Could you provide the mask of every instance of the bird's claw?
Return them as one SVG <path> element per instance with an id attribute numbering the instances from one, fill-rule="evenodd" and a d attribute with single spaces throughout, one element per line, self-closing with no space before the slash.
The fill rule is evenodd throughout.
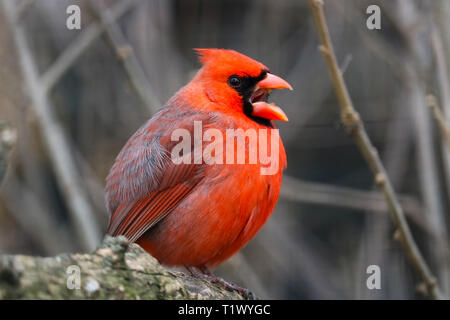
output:
<path id="1" fill-rule="evenodd" d="M 213 283 L 218 283 L 225 287 L 228 291 L 238 291 L 242 295 L 248 300 L 256 300 L 259 298 L 255 294 L 248 289 L 239 286 L 234 284 L 227 281 L 222 278 L 216 276 L 206 268 L 186 267 L 191 274 L 195 277 L 201 279 L 206 280 Z"/>

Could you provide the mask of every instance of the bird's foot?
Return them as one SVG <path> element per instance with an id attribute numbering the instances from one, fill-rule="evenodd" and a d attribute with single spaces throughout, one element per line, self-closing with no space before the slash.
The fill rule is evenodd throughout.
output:
<path id="1" fill-rule="evenodd" d="M 236 290 L 242 295 L 249 299 L 253 300 L 257 300 L 259 298 L 255 294 L 248 289 L 241 287 L 227 281 L 222 278 L 215 276 L 209 269 L 205 267 L 199 268 L 190 266 L 186 266 L 187 270 L 191 273 L 191 275 L 197 278 L 209 281 L 213 283 L 218 283 L 220 284 L 230 291 Z"/>

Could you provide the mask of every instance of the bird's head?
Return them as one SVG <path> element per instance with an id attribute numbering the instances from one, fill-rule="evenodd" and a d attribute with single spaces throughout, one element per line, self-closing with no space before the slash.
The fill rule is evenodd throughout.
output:
<path id="1" fill-rule="evenodd" d="M 279 77 L 270 73 L 269 69 L 261 63 L 233 50 L 217 49 L 196 49 L 200 57 L 200 62 L 204 65 L 197 74 L 193 81 L 201 84 L 210 100 L 220 105 L 224 108 L 229 108 L 242 113 L 248 117 L 258 122 L 263 123 L 272 120 L 276 120 L 287 121 L 288 119 L 285 113 L 279 107 L 272 103 L 268 103 L 268 98 L 272 89 L 293 89 L 286 81 Z"/>

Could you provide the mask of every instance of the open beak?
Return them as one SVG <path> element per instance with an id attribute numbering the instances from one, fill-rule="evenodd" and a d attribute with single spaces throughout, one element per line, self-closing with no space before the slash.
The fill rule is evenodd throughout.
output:
<path id="1" fill-rule="evenodd" d="M 271 120 L 289 121 L 286 115 L 279 107 L 272 103 L 268 103 L 267 100 L 269 94 L 271 90 L 276 89 L 286 89 L 293 90 L 292 86 L 287 82 L 281 78 L 277 76 L 267 72 L 267 76 L 262 80 L 256 84 L 254 91 L 250 99 L 253 107 L 253 111 L 250 115 Z"/>

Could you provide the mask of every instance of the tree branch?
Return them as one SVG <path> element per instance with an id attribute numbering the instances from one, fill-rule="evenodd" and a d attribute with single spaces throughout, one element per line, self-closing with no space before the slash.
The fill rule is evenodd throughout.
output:
<path id="1" fill-rule="evenodd" d="M 69 212 L 76 228 L 79 238 L 84 245 L 85 249 L 92 250 L 98 243 L 101 238 L 100 232 L 97 224 L 95 220 L 93 211 L 82 183 L 75 163 L 72 156 L 68 140 L 62 127 L 53 112 L 53 108 L 46 94 L 45 88 L 40 81 L 36 65 L 26 39 L 25 31 L 23 25 L 17 23 L 17 19 L 14 8 L 14 1 L 4 0 L 2 2 L 6 18 L 7 18 L 17 50 L 21 66 L 24 79 L 28 90 L 28 94 L 37 117 L 39 128 L 48 151 L 50 159 L 53 165 L 57 181 L 61 191 L 68 206 Z"/>
<path id="2" fill-rule="evenodd" d="M 388 206 L 397 229 L 396 233 L 411 263 L 419 275 L 426 287 L 427 294 L 436 299 L 442 299 L 444 298 L 438 286 L 436 278 L 434 277 L 419 250 L 413 238 L 405 217 L 403 210 L 399 202 L 384 168 L 377 151 L 370 140 L 358 113 L 354 107 L 349 94 L 344 80 L 338 66 L 323 10 L 323 2 L 320 0 L 309 0 L 317 29 L 319 37 L 320 43 L 319 49 L 323 54 L 327 64 L 335 90 L 341 111 L 341 118 L 344 125 L 350 135 L 354 140 L 369 166 L 375 178 L 375 182 L 382 192 Z"/>
<path id="3" fill-rule="evenodd" d="M 364 190 L 322 183 L 312 182 L 301 180 L 290 176 L 284 175 L 282 189 L 281 187 L 280 197 L 286 200 L 319 205 L 344 208 L 355 210 L 368 211 L 376 213 L 388 213 L 389 209 L 382 194 L 378 191 Z M 420 214 L 423 209 L 416 199 L 408 195 L 398 195 L 400 203 L 404 209 L 406 216 L 426 233 L 433 236 L 432 229 L 427 220 Z"/>
<path id="4" fill-rule="evenodd" d="M 91 7 L 99 18 L 103 27 L 106 31 L 105 33 L 108 39 L 108 43 L 114 52 L 122 66 L 132 86 L 135 90 L 140 99 L 150 113 L 150 114 L 155 114 L 161 105 L 161 104 L 150 84 L 144 71 L 136 56 L 132 47 L 128 43 L 123 33 L 117 24 L 109 8 L 108 9 L 102 0 L 98 6 L 98 1 L 91 1 L 89 3 Z"/>
<path id="5" fill-rule="evenodd" d="M 0 299 L 131 299 L 232 299 L 243 300 L 251 297 L 243 296 L 236 291 L 229 291 L 223 286 L 189 276 L 183 273 L 166 269 L 136 244 L 130 244 L 125 237 L 112 238 L 107 236 L 101 246 L 91 254 L 64 254 L 54 257 L 46 258 L 16 255 L 0 255 Z"/>
<path id="6" fill-rule="evenodd" d="M 437 98 L 433 95 L 428 95 L 427 98 L 427 102 L 433 113 L 434 117 L 437 122 L 440 129 L 442 135 L 446 142 L 449 149 L 450 151 L 450 128 L 445 118 L 438 105 Z"/>
<path id="7" fill-rule="evenodd" d="M 89 25 L 60 55 L 56 60 L 41 77 L 42 85 L 46 92 L 50 91 L 58 81 L 70 68 L 76 61 L 86 50 L 105 30 L 103 24 L 99 22 L 94 22 Z M 115 21 L 135 6 L 138 0 L 130 0 L 126 1 L 122 0 L 117 2 L 110 11 L 111 20 Z"/>

